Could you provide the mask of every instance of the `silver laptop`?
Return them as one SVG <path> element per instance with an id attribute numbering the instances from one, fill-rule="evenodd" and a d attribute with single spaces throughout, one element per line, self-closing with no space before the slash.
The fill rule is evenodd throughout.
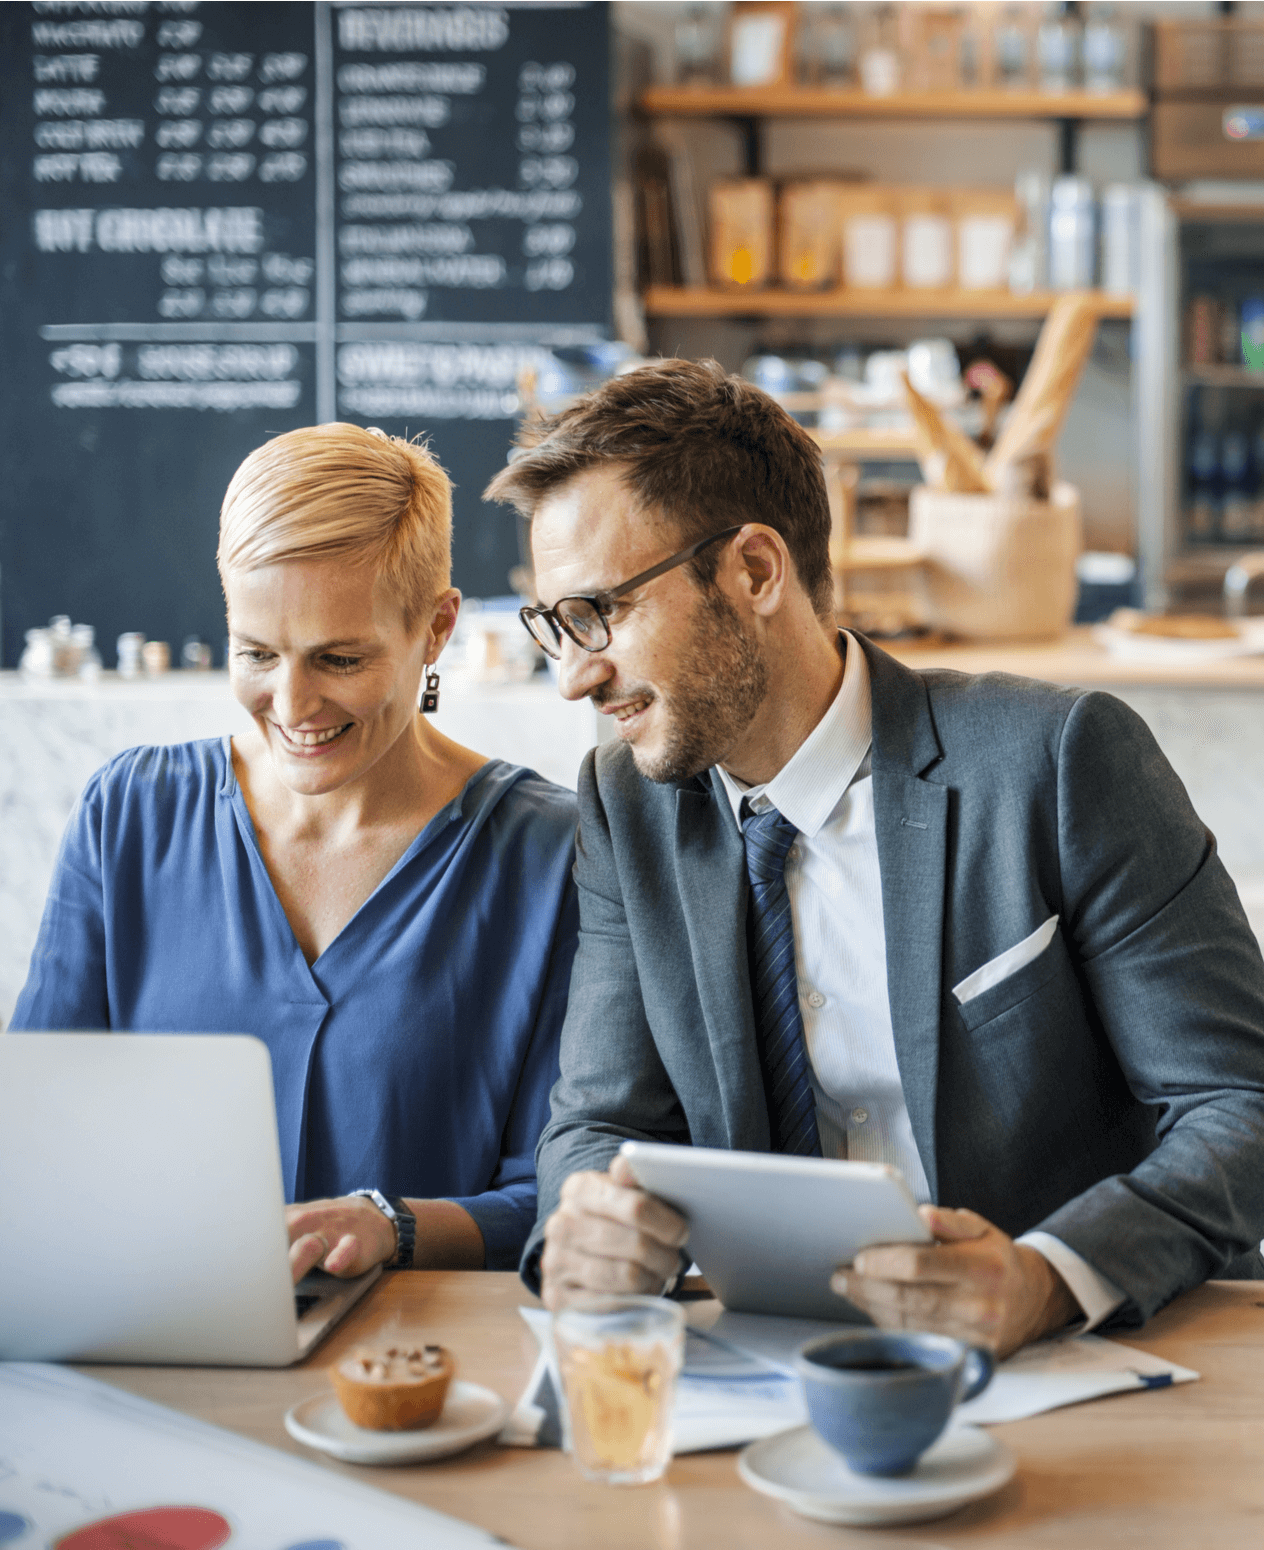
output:
<path id="1" fill-rule="evenodd" d="M 10 1034 L 0 1036 L 0 1358 L 281 1367 L 305 1357 L 373 1283 L 381 1269 L 348 1281 L 318 1273 L 292 1285 L 270 1059 L 265 1045 L 246 1035 Z"/>

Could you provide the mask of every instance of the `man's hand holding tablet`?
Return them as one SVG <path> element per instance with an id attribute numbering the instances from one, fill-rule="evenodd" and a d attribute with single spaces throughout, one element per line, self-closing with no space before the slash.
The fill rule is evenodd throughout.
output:
<path id="1" fill-rule="evenodd" d="M 1075 1318 L 1079 1309 L 1069 1289 L 1041 1254 L 1015 1241 L 974 1212 L 924 1205 L 916 1210 L 933 1241 L 886 1243 L 861 1249 L 850 1266 L 836 1270 L 829 1287 L 884 1328 L 914 1328 L 939 1332 L 992 1349 L 1002 1356 Z M 577 1291 L 658 1293 L 679 1270 L 680 1250 L 691 1236 L 685 1216 L 638 1185 L 633 1160 L 616 1155 L 606 1173 L 591 1171 L 572 1174 L 563 1187 L 559 1206 L 547 1223 L 541 1264 L 542 1300 L 552 1309 Z M 698 1149 L 671 1148 L 683 1160 Z"/>
<path id="2" fill-rule="evenodd" d="M 923 1205 L 917 1209 L 935 1240 L 931 1245 L 899 1244 L 863 1249 L 849 1269 L 840 1269 L 831 1279 L 831 1288 L 867 1313 L 879 1327 L 926 1330 L 950 1335 L 974 1345 L 984 1345 L 1003 1358 L 1025 1344 L 1067 1324 L 1081 1313 L 1078 1304 L 1061 1277 L 1037 1250 L 1019 1243 L 973 1211 Z"/>
<path id="3" fill-rule="evenodd" d="M 689 1225 L 682 1216 L 660 1200 L 638 1187 L 628 1159 L 616 1154 L 607 1172 L 585 1171 L 572 1174 L 563 1183 L 558 1208 L 547 1221 L 541 1263 L 541 1297 L 547 1308 L 558 1308 L 575 1292 L 658 1294 L 680 1268 L 680 1250 L 689 1238 Z"/>

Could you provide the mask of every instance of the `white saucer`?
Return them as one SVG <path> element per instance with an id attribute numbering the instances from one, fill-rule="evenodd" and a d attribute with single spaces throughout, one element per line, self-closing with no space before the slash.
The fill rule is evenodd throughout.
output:
<path id="1" fill-rule="evenodd" d="M 502 1397 L 485 1387 L 457 1380 L 451 1384 L 442 1413 L 430 1428 L 410 1431 L 372 1431 L 351 1424 L 332 1392 L 321 1393 L 297 1404 L 286 1413 L 284 1420 L 287 1431 L 298 1441 L 347 1462 L 366 1464 L 399 1464 L 434 1460 L 451 1456 L 500 1431 L 510 1411 Z"/>
<path id="2" fill-rule="evenodd" d="M 873 1525 L 917 1522 L 944 1516 L 968 1502 L 998 1490 L 1012 1478 L 1016 1466 L 1012 1453 L 987 1433 L 970 1425 L 953 1426 L 924 1454 L 912 1474 L 897 1479 L 856 1474 L 808 1425 L 788 1430 L 749 1445 L 737 1459 L 741 1478 L 757 1491 L 780 1500 L 804 1516 L 834 1524 Z"/>

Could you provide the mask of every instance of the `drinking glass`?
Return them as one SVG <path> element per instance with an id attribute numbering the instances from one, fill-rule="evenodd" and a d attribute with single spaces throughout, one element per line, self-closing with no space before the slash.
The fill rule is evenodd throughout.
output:
<path id="1" fill-rule="evenodd" d="M 640 1484 L 656 1480 L 663 1475 L 672 1456 L 671 1414 L 676 1378 L 682 1364 L 684 1344 L 684 1312 L 679 1305 L 655 1296 L 594 1296 L 579 1297 L 553 1315 L 553 1334 L 564 1392 L 563 1416 L 566 1445 L 585 1479 L 612 1484 Z"/>

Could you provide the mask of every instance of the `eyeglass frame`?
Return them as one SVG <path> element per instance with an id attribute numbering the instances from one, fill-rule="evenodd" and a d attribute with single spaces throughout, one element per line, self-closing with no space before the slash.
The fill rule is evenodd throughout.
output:
<path id="1" fill-rule="evenodd" d="M 608 648 L 612 640 L 609 616 L 613 603 L 636 588 L 687 562 L 711 544 L 736 535 L 748 524 L 741 523 L 712 534 L 619 585 L 592 595 L 571 595 L 561 598 L 550 608 L 528 605 L 519 609 L 519 617 L 531 638 L 556 661 L 561 658 L 561 639 L 556 640 L 556 652 L 552 651 L 531 628 L 530 619 L 543 619 L 551 625 L 554 633 L 560 632 L 581 650 L 589 654 L 595 654 Z M 566 602 L 582 602 L 591 606 L 601 620 L 605 629 L 606 639 L 600 646 L 589 646 L 580 641 L 555 611 Z"/>

